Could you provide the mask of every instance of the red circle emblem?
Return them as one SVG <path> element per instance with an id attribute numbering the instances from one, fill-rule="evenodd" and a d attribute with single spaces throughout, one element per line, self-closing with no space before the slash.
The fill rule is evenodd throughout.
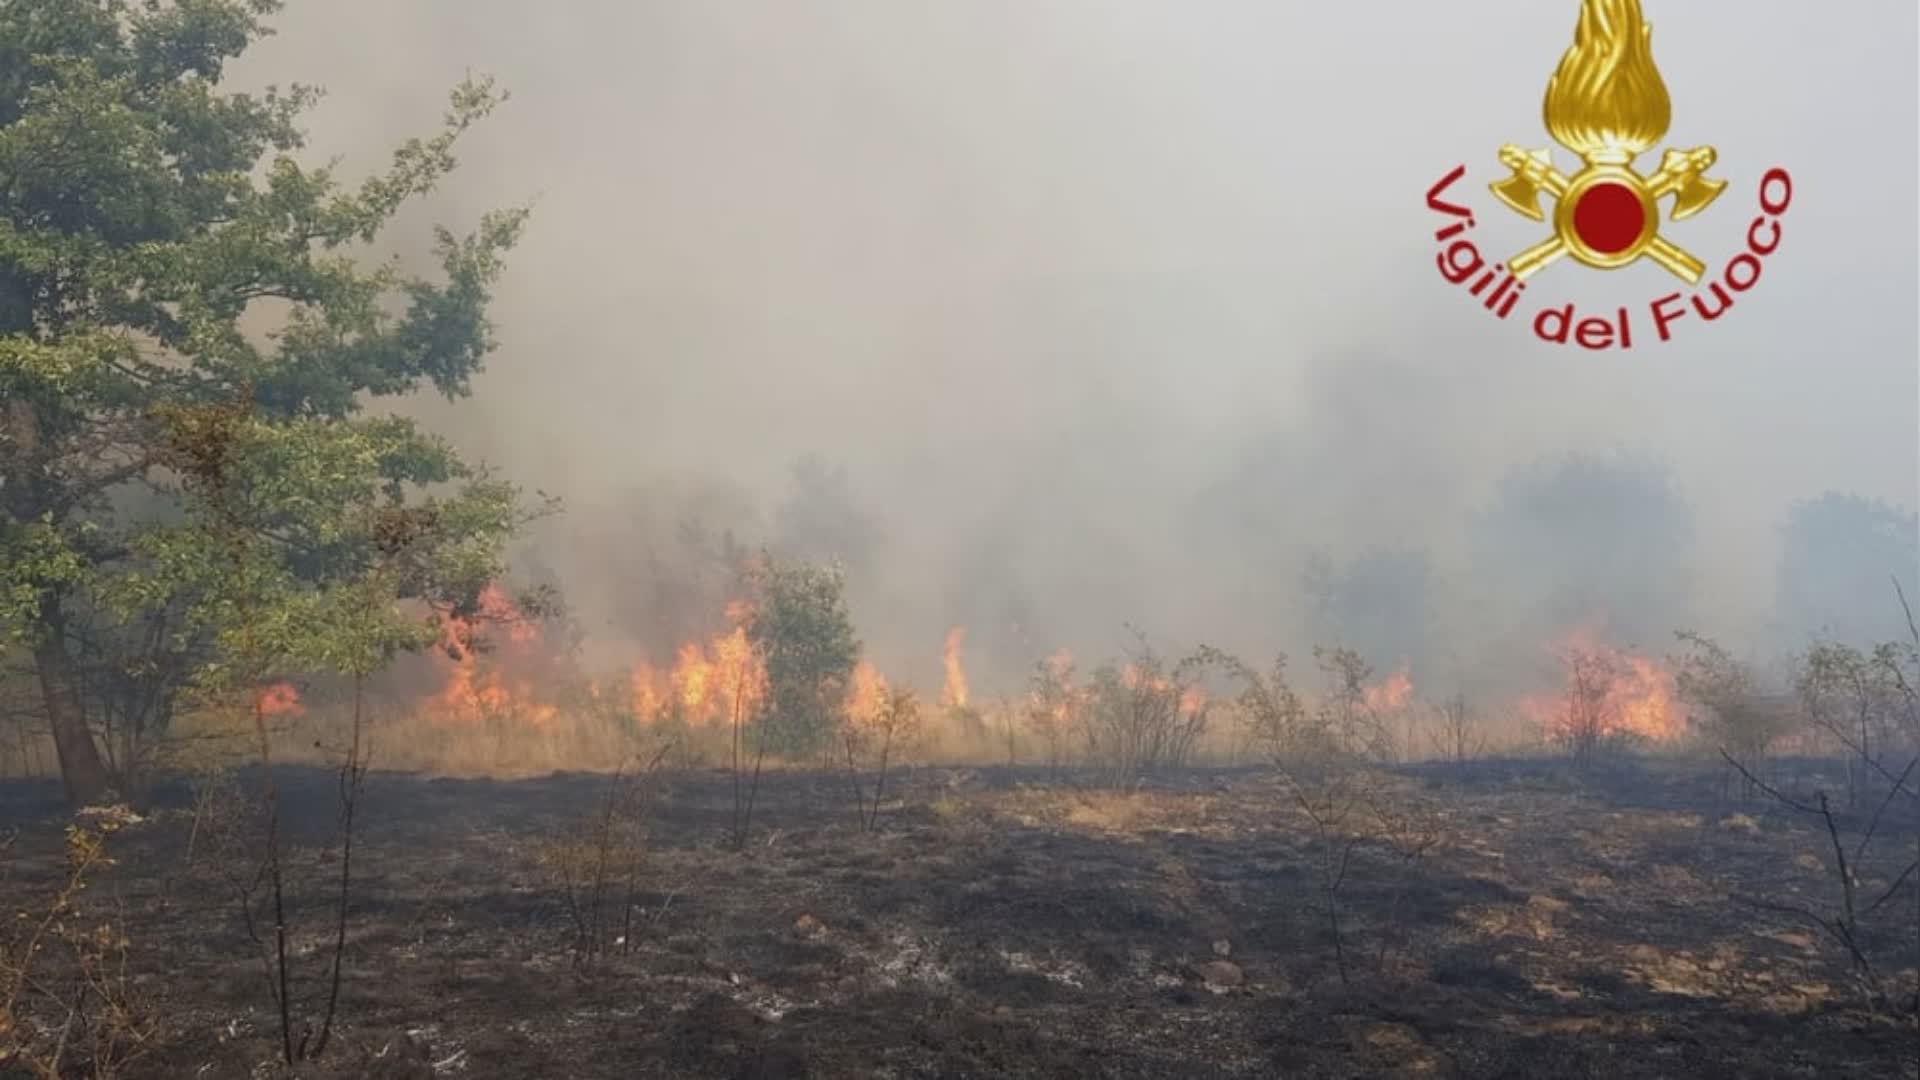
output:
<path id="1" fill-rule="evenodd" d="M 1644 207 L 1637 193 L 1625 184 L 1606 182 L 1594 185 L 1581 195 L 1573 216 L 1573 226 L 1581 241 L 1594 251 L 1603 255 L 1615 255 L 1628 250 L 1640 241 L 1647 227 L 1647 218 Z"/>

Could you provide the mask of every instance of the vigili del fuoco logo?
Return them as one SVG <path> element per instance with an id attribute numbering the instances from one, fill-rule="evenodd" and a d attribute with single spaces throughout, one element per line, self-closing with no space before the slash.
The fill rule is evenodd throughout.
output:
<path id="1" fill-rule="evenodd" d="M 1632 348 L 1636 337 L 1670 341 L 1691 321 L 1712 322 L 1725 316 L 1761 279 L 1764 260 L 1781 246 L 1781 219 L 1792 199 L 1792 179 L 1783 167 L 1767 170 L 1757 188 L 1758 213 L 1746 233 L 1747 246 L 1702 287 L 1707 265 L 1662 230 L 1668 222 L 1684 222 L 1714 205 L 1729 183 L 1709 175 L 1718 158 L 1715 147 L 1667 148 L 1656 171 L 1643 175 L 1633 163 L 1665 138 L 1671 122 L 1671 99 L 1652 56 L 1651 31 L 1638 0 L 1583 0 L 1573 43 L 1548 83 L 1544 104 L 1545 127 L 1553 139 L 1582 160 L 1571 176 L 1556 167 L 1550 148 L 1530 150 L 1509 143 L 1498 155 L 1512 175 L 1491 184 L 1491 192 L 1512 211 L 1551 227 L 1551 235 L 1502 263 L 1488 261 L 1469 234 L 1478 224 L 1472 208 L 1448 200 L 1449 192 L 1468 172 L 1464 163 L 1447 174 L 1427 192 L 1427 207 L 1451 220 L 1437 230 L 1439 272 L 1450 283 L 1462 287 L 1500 320 L 1506 320 L 1519 308 L 1533 278 L 1559 263 L 1609 271 L 1649 259 L 1690 287 L 1649 301 L 1644 328 L 1639 313 L 1624 307 L 1611 315 L 1583 317 L 1574 302 L 1540 308 L 1531 320 L 1534 333 L 1544 341 L 1599 350 Z M 1662 201 L 1672 196 L 1670 211 L 1663 215 Z"/>

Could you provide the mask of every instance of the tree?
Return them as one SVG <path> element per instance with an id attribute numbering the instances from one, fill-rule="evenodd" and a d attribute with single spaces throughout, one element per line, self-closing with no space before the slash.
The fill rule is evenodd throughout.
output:
<path id="1" fill-rule="evenodd" d="M 1431 707 L 1434 723 L 1430 738 L 1433 748 L 1442 760 L 1454 764 L 1463 764 L 1481 754 L 1486 749 L 1487 737 L 1481 728 L 1479 715 L 1464 693 L 1457 693 Z"/>
<path id="2" fill-rule="evenodd" d="M 1394 731 L 1370 699 L 1367 686 L 1374 673 L 1371 664 L 1354 649 L 1316 647 L 1313 654 L 1328 688 L 1316 711 L 1316 727 L 1332 735 L 1341 752 L 1351 757 L 1363 757 L 1382 762 L 1396 761 L 1399 755 Z"/>
<path id="3" fill-rule="evenodd" d="M 840 568 L 780 563 L 764 555 L 758 581 L 758 603 L 747 624 L 747 634 L 764 659 L 768 690 L 759 724 L 764 745 L 777 753 L 800 757 L 825 748 L 841 716 L 861 649 L 845 599 L 845 580 Z"/>
<path id="4" fill-rule="evenodd" d="M 789 558 L 843 566 L 860 573 L 870 568 L 879 543 L 879 531 L 877 521 L 864 509 L 851 486 L 844 466 L 831 466 L 817 455 L 806 455 L 796 461 L 791 470 L 792 489 L 787 499 L 776 509 L 780 551 Z"/>
<path id="5" fill-rule="evenodd" d="M 1426 670 L 1431 633 L 1434 580 L 1432 561 L 1425 551 L 1382 548 L 1368 551 L 1338 566 L 1323 553 L 1310 557 L 1301 582 L 1312 614 L 1311 630 L 1321 639 L 1344 642 L 1363 654 L 1406 665 L 1417 680 Z"/>
<path id="6" fill-rule="evenodd" d="M 1622 725 L 1615 689 L 1621 674 L 1621 661 L 1617 655 L 1607 650 L 1572 645 L 1561 652 L 1561 658 L 1567 670 L 1567 689 L 1562 711 L 1551 720 L 1549 735 L 1566 748 L 1576 764 L 1585 767 L 1626 741 L 1630 734 Z"/>
<path id="7" fill-rule="evenodd" d="M 1610 632 L 1640 641 L 1664 639 L 1674 626 L 1683 624 L 1694 571 L 1694 514 L 1664 463 L 1622 454 L 1553 457 L 1513 470 L 1503 479 L 1494 502 L 1471 522 L 1471 565 L 1477 589 L 1495 610 L 1504 605 L 1525 604 L 1523 609 L 1508 611 L 1510 628 L 1528 642 L 1601 616 L 1607 619 Z"/>
<path id="8" fill-rule="evenodd" d="M 1686 649 L 1675 668 L 1675 687 L 1681 697 L 1705 711 L 1691 719 L 1700 736 L 1736 761 L 1745 773 L 1764 775 L 1766 757 L 1776 741 L 1790 733 L 1796 718 L 1780 701 L 1762 696 L 1757 673 L 1713 640 L 1694 632 L 1681 632 L 1676 636 Z M 1751 797 L 1754 790 L 1749 782 L 1743 792 Z"/>
<path id="9" fill-rule="evenodd" d="M 1850 645 L 1825 642 L 1812 646 L 1801 661 L 1794 687 L 1805 715 L 1814 728 L 1828 737 L 1848 754 L 1848 806 L 1858 806 L 1863 789 L 1875 774 L 1890 782 L 1895 774 L 1888 754 L 1920 745 L 1914 708 L 1913 673 L 1920 658 L 1913 646 L 1886 642 L 1870 653 Z"/>
<path id="10" fill-rule="evenodd" d="M 399 420 L 350 423 L 370 399 L 432 387 L 451 398 L 463 395 L 494 344 L 485 314 L 490 288 L 525 219 L 522 210 L 487 215 L 471 237 L 437 232 L 438 281 L 409 275 L 390 263 L 367 268 L 356 258 L 406 202 L 428 191 L 455 166 L 456 139 L 502 99 L 485 80 L 456 87 L 440 134 L 400 145 L 386 170 L 349 189 L 327 168 L 304 168 L 292 155 L 303 144 L 295 119 L 317 96 L 306 86 L 256 95 L 219 92 L 224 66 L 263 34 L 278 0 L 10 0 L 0 8 L 0 627 L 30 650 L 70 800 L 94 801 L 111 786 L 79 684 L 77 620 L 168 551 L 181 493 L 165 462 L 168 424 L 161 408 L 244 401 L 257 424 L 288 429 L 280 451 L 327 453 L 351 482 L 378 479 L 386 494 L 463 479 L 452 453 Z M 274 544 L 285 571 L 316 581 L 340 569 L 326 505 L 285 490 L 276 521 L 302 523 L 303 542 Z M 474 564 L 493 557 L 484 540 L 464 547 Z M 351 452 L 366 437 L 386 444 L 383 453 Z"/>
<path id="11" fill-rule="evenodd" d="M 1029 680 L 1030 690 L 1027 703 L 1027 725 L 1042 740 L 1049 772 L 1057 776 L 1065 760 L 1065 751 L 1070 739 L 1081 732 L 1084 724 L 1085 693 L 1074 685 L 1074 666 L 1071 656 L 1063 651 L 1037 663 Z"/>
<path id="12" fill-rule="evenodd" d="M 1887 597 L 1889 575 L 1893 575 L 1909 595 L 1920 595 L 1915 573 L 1920 572 L 1920 516 L 1859 496 L 1831 491 L 1793 506 L 1781 530 L 1781 553 L 1776 572 L 1776 611 L 1783 631 L 1791 635 L 1817 631 L 1835 643 L 1865 648 L 1902 637 L 1905 628 Z"/>
<path id="13" fill-rule="evenodd" d="M 851 709 L 842 721 L 841 735 L 850 779 L 856 798 L 856 808 L 862 831 L 871 832 L 876 828 L 885 788 L 888 768 L 896 753 L 907 748 L 919 731 L 921 716 L 918 699 L 910 688 L 882 686 L 877 700 L 863 713 Z M 870 800 L 861 781 L 861 771 L 870 768 L 875 775 Z"/>

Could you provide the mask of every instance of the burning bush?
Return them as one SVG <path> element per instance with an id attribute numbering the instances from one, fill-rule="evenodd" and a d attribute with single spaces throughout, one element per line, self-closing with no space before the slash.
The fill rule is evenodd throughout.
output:
<path id="1" fill-rule="evenodd" d="M 1055 773 L 1065 764 L 1067 751 L 1071 741 L 1078 736 L 1084 722 L 1085 694 L 1074 687 L 1074 662 L 1071 654 L 1063 650 L 1037 664 L 1031 679 L 1027 708 L 1027 726 L 1041 741 L 1047 767 Z"/>
<path id="2" fill-rule="evenodd" d="M 1207 726 L 1210 701 L 1196 680 L 1206 661 L 1199 654 L 1169 667 L 1141 636 L 1126 665 L 1106 665 L 1095 672 L 1089 689 L 1083 729 L 1088 763 L 1098 770 L 1104 782 L 1117 786 L 1137 782 L 1145 773 L 1187 765 Z"/>
<path id="3" fill-rule="evenodd" d="M 1675 704 L 1676 690 L 1673 673 L 1660 661 L 1630 654 L 1602 642 L 1592 633 L 1582 629 L 1551 650 L 1564 670 L 1565 683 L 1561 693 L 1532 695 L 1522 699 L 1517 709 L 1547 740 L 1584 765 L 1603 755 L 1646 743 L 1671 743 L 1684 732 L 1684 721 Z"/>

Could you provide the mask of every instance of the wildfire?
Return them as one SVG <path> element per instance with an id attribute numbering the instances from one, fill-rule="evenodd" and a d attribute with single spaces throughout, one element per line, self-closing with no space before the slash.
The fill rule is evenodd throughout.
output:
<path id="1" fill-rule="evenodd" d="M 1411 699 L 1413 687 L 1409 672 L 1405 667 L 1401 667 L 1379 686 L 1364 688 L 1363 700 L 1366 707 L 1375 713 L 1397 712 L 1406 707 Z"/>
<path id="2" fill-rule="evenodd" d="M 1075 662 L 1074 657 L 1070 649 L 1062 648 L 1047 658 L 1046 662 L 1050 670 L 1056 679 L 1066 680 L 1071 673 Z"/>
<path id="3" fill-rule="evenodd" d="M 941 702 L 944 706 L 965 708 L 968 704 L 969 692 L 967 678 L 963 667 L 961 650 L 966 633 L 965 627 L 955 627 L 947 633 L 943 650 L 943 660 L 945 679 Z"/>
<path id="4" fill-rule="evenodd" d="M 729 608 L 730 615 L 737 615 L 735 628 L 707 643 L 689 642 L 681 647 L 673 667 L 663 673 L 643 661 L 630 672 L 631 702 L 634 715 L 643 722 L 653 722 L 672 715 L 695 727 L 726 726 L 733 722 L 736 707 L 743 718 L 753 716 L 765 694 L 766 672 L 743 626 L 745 608 Z"/>
<path id="5" fill-rule="evenodd" d="M 297 689 L 290 683 L 282 682 L 264 688 L 260 693 L 258 700 L 258 708 L 261 714 L 267 716 L 291 715 L 296 716 L 303 715 L 305 711 Z"/>
<path id="6" fill-rule="evenodd" d="M 866 661 L 861 661 L 854 670 L 848 701 L 848 714 L 856 724 L 865 725 L 876 723 L 885 705 L 889 689 L 887 681 L 875 667 Z"/>
<path id="7" fill-rule="evenodd" d="M 1684 733 L 1685 715 L 1679 707 L 1673 674 L 1660 660 L 1629 654 L 1600 641 L 1589 631 L 1578 631 L 1553 651 L 1568 668 L 1565 689 L 1557 694 L 1536 694 L 1519 701 L 1519 713 L 1551 736 L 1565 734 L 1569 725 L 1584 722 L 1614 733 L 1628 733 L 1656 741 L 1672 741 Z"/>
<path id="8" fill-rule="evenodd" d="M 502 590 L 489 584 L 479 595 L 475 618 L 448 614 L 443 621 L 441 644 L 448 668 L 442 689 L 428 703 L 428 713 L 446 722 L 475 723 L 501 719 L 521 720 L 541 727 L 555 720 L 558 708 L 537 698 L 533 675 L 551 664 L 539 624 L 525 616 Z M 504 640 L 497 641 L 487 633 L 488 626 L 504 627 Z M 484 658 L 480 646 L 483 641 L 495 647 Z"/>

